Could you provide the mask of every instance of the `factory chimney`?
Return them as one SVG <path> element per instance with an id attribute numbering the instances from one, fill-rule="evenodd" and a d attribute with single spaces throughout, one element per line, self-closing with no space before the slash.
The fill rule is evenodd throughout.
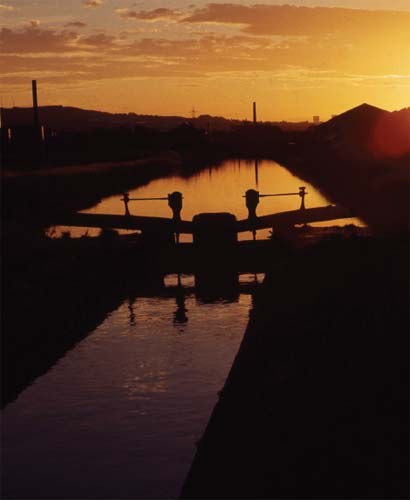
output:
<path id="1" fill-rule="evenodd" d="M 38 107 L 37 90 L 37 81 L 32 79 L 32 87 L 33 109 L 33 134 L 32 157 L 32 165 L 36 168 L 40 166 L 42 162 L 44 153 L 43 149 L 44 133 L 44 129 L 40 126 L 39 111 Z"/>
<path id="2" fill-rule="evenodd" d="M 33 108 L 33 124 L 35 128 L 39 128 L 39 115 L 38 110 L 37 89 L 37 82 L 36 80 L 32 80 L 32 88 Z"/>
<path id="3" fill-rule="evenodd" d="M 253 102 L 253 123 L 256 124 L 257 122 L 256 107 L 256 102 Z"/>

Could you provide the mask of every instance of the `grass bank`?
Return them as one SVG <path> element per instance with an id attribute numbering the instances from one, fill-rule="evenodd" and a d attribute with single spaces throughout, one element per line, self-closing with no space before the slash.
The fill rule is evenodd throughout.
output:
<path id="1" fill-rule="evenodd" d="M 182 493 L 183 498 L 409 498 L 409 393 L 408 240 L 398 238 L 353 238 L 349 240 L 330 240 L 300 252 L 288 254 L 267 276 L 264 287 L 254 301 L 254 306 L 242 345 L 198 449 Z"/>

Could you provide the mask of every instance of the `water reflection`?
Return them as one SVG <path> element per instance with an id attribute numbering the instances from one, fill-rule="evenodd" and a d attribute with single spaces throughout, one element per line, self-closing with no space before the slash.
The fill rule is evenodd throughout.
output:
<path id="1" fill-rule="evenodd" d="M 239 295 L 239 282 L 238 273 L 228 268 L 219 268 L 217 272 L 211 272 L 207 269 L 199 272 L 195 275 L 196 289 L 196 295 L 198 300 L 203 303 L 211 303 L 221 301 L 229 303 L 238 301 Z"/>
<path id="2" fill-rule="evenodd" d="M 195 443 L 201 436 L 233 361 L 247 324 L 255 275 L 242 275 L 236 280 L 238 293 L 230 302 L 219 298 L 212 302 L 204 302 L 193 275 L 167 275 L 155 288 L 132 290 L 127 299 L 94 332 L 79 343 L 3 411 L 3 490 L 7 498 L 98 498 L 177 498 L 195 451 Z M 264 276 L 258 275 L 255 279 L 260 282 Z"/>
<path id="3" fill-rule="evenodd" d="M 154 200 L 130 202 L 129 209 L 132 215 L 167 217 L 172 218 L 172 213 L 165 199 L 161 201 L 156 198 L 166 198 L 169 193 L 182 192 L 184 201 L 180 217 L 184 220 L 192 220 L 193 216 L 199 213 L 214 212 L 228 212 L 234 214 L 238 220 L 246 218 L 248 214 L 243 196 L 247 190 L 252 189 L 267 193 L 293 192 L 303 185 L 309 193 L 306 199 L 306 208 L 330 205 L 331 201 L 326 198 L 311 184 L 292 174 L 284 167 L 272 160 L 226 160 L 221 164 L 198 171 L 189 176 L 179 175 L 155 180 L 146 185 L 129 192 L 129 198 L 150 198 Z M 275 198 L 264 198 L 258 207 L 258 216 L 300 208 L 300 200 L 296 197 L 279 197 Z M 105 199 L 86 212 L 124 215 L 124 203 L 119 195 Z M 85 233 L 85 228 L 69 228 L 72 236 L 79 236 Z M 269 237 L 269 230 L 258 230 L 258 239 Z M 346 219 L 341 224 L 355 223 L 362 224 L 358 219 Z M 191 241 L 192 237 L 188 235 L 181 235 L 181 242 Z M 242 232 L 238 239 L 249 239 L 250 235 Z M 90 229 L 89 235 L 98 235 L 98 230 Z M 60 228 L 60 233 L 65 228 Z"/>
<path id="4" fill-rule="evenodd" d="M 255 159 L 255 186 L 258 190 L 259 186 L 259 160 L 257 159 Z"/>
<path id="5" fill-rule="evenodd" d="M 186 313 L 188 310 L 185 306 L 185 290 L 182 284 L 181 280 L 181 276 L 182 275 L 178 274 L 177 279 L 176 300 L 176 304 L 177 308 L 174 314 L 174 323 L 183 324 L 187 322 L 188 320 Z"/>
<path id="6" fill-rule="evenodd" d="M 129 318 L 130 326 L 135 326 L 135 318 L 136 318 L 134 309 L 135 299 L 136 301 L 135 297 L 129 297 L 128 300 L 128 309 L 130 314 Z"/>
<path id="7" fill-rule="evenodd" d="M 184 201 L 181 216 L 185 220 L 192 220 L 193 216 L 199 213 L 212 212 L 228 212 L 234 214 L 238 220 L 247 218 L 248 213 L 243 196 L 248 189 L 256 189 L 262 193 L 268 193 L 293 192 L 298 190 L 299 186 L 304 185 L 309 194 L 306 200 L 307 208 L 329 205 L 330 201 L 323 196 L 315 187 L 292 174 L 285 168 L 272 160 L 229 160 L 220 165 L 197 172 L 192 177 L 175 176 L 153 181 L 147 185 L 134 190 L 130 192 L 130 197 L 135 198 L 149 197 L 154 198 L 163 196 L 174 191 L 183 192 Z M 298 197 L 280 197 L 276 198 L 264 198 L 258 206 L 258 215 L 262 215 L 299 208 L 300 201 Z M 171 213 L 166 202 L 148 201 L 131 207 L 131 214 L 171 217 Z M 104 213 L 123 214 L 123 205 L 119 197 L 115 196 L 104 200 L 89 211 L 95 213 Z M 268 231 L 258 231 L 258 237 L 268 237 Z M 249 235 L 245 233 L 240 235 L 240 239 L 249 239 Z M 181 241 L 189 241 L 189 237 L 185 235 Z"/>
<path id="8" fill-rule="evenodd" d="M 239 219 L 246 218 L 247 212 L 243 195 L 247 189 L 257 189 L 263 192 L 283 192 L 296 191 L 299 185 L 306 185 L 309 191 L 309 207 L 326 205 L 330 202 L 324 197 L 311 185 L 302 181 L 276 162 L 269 160 L 228 160 L 221 165 L 210 168 L 206 171 L 201 171 L 188 178 L 176 176 L 168 178 L 156 180 L 147 185 L 132 191 L 129 196 L 136 197 L 160 197 L 172 191 L 181 191 L 184 195 L 184 206 L 181 214 L 183 219 L 191 220 L 194 215 L 203 212 L 227 212 L 232 213 Z M 298 208 L 298 200 L 286 198 L 264 200 L 259 209 L 260 216 L 274 212 Z M 133 207 L 134 214 L 162 216 L 169 216 L 170 212 L 165 203 L 153 202 Z M 123 210 L 118 197 L 112 197 L 104 200 L 90 211 L 97 213 L 115 213 L 122 214 Z"/>
<path id="9" fill-rule="evenodd" d="M 175 302 L 175 309 L 169 319 L 179 331 L 184 331 L 183 327 L 189 320 L 189 310 L 186 303 L 190 298 L 194 297 L 198 305 L 211 304 L 222 304 L 237 303 L 242 295 L 252 295 L 264 279 L 264 273 L 242 274 L 230 270 L 226 272 L 210 273 L 199 273 L 195 275 L 188 275 L 179 273 L 166 275 L 162 281 L 158 281 L 155 287 L 150 286 L 145 289 L 140 289 L 138 293 L 128 298 L 127 303 L 129 314 L 129 326 L 136 326 L 137 322 L 139 303 L 146 297 L 156 297 L 173 298 Z"/>

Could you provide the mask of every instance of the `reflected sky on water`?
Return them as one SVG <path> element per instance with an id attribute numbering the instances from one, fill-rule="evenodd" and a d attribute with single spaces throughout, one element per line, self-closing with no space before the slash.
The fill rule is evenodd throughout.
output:
<path id="1" fill-rule="evenodd" d="M 195 444 L 202 434 L 233 361 L 244 333 L 252 303 L 251 295 L 239 292 L 236 301 L 229 302 L 222 297 L 214 303 L 205 303 L 194 294 L 194 276 L 181 276 L 182 303 L 187 321 L 176 321 L 176 313 L 181 306 L 177 276 L 166 276 L 162 293 L 151 297 L 130 297 L 91 334 L 66 355 L 45 375 L 39 378 L 3 411 L 3 486 L 8 498 L 176 498 L 195 452 Z M 242 275 L 240 281 L 245 287 L 262 279 L 263 275 Z"/>
<path id="2" fill-rule="evenodd" d="M 181 191 L 184 197 L 181 218 L 190 221 L 195 214 L 206 212 L 228 212 L 233 214 L 239 219 L 247 218 L 248 214 L 243 196 L 248 189 L 256 189 L 262 194 L 298 192 L 300 186 L 306 186 L 307 194 L 305 201 L 306 208 L 310 208 L 328 205 L 332 203 L 310 184 L 293 175 L 284 167 L 272 160 L 226 160 L 220 165 L 204 169 L 188 177 L 177 175 L 153 181 L 146 185 L 130 191 L 130 198 L 141 198 L 166 197 L 169 192 Z M 289 196 L 261 198 L 257 211 L 257 215 L 266 215 L 278 212 L 298 209 L 300 205 L 300 196 Z M 172 213 L 166 201 L 132 201 L 129 205 L 131 215 L 171 217 Z M 85 212 L 112 214 L 125 214 L 124 205 L 120 196 L 116 195 L 103 200 L 97 205 Z M 344 225 L 351 223 L 363 225 L 358 219 L 345 219 L 331 223 Z M 79 236 L 85 233 L 86 229 L 70 228 L 71 234 Z M 270 230 L 257 231 L 258 238 L 267 238 L 270 234 Z M 239 235 L 239 239 L 251 239 L 251 233 L 246 232 Z M 192 241 L 192 236 L 182 234 L 181 241 Z M 88 234 L 93 235 L 99 232 L 95 229 L 89 229 Z M 327 222 L 314 225 L 330 225 Z"/>

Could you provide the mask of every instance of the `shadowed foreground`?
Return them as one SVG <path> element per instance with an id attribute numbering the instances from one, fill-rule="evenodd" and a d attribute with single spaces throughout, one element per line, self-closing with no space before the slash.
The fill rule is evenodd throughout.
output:
<path id="1" fill-rule="evenodd" d="M 409 418 L 408 267 L 408 246 L 406 240 L 353 239 L 349 241 L 324 242 L 296 257 L 292 256 L 268 276 L 264 288 L 257 299 L 241 348 L 204 435 L 182 492 L 183 498 L 408 498 L 409 443 L 408 424 Z"/>

